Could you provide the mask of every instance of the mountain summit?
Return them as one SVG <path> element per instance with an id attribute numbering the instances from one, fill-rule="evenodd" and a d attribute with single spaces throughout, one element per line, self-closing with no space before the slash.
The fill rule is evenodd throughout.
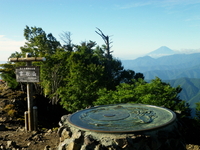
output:
<path id="1" fill-rule="evenodd" d="M 156 58 L 164 56 L 176 54 L 176 52 L 165 46 L 163 46 L 147 54 L 147 56 L 149 56 L 153 58 Z"/>

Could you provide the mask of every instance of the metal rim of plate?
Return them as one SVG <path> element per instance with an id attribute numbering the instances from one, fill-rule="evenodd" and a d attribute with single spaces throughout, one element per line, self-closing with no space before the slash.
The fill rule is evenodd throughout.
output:
<path id="1" fill-rule="evenodd" d="M 67 120 L 70 125 L 75 126 L 75 127 L 85 131 L 89 131 L 107 133 L 129 133 L 146 131 L 153 130 L 159 128 L 164 127 L 170 124 L 175 121 L 176 117 L 176 114 L 172 111 L 166 108 L 151 105 L 139 104 L 114 104 L 112 105 L 103 105 L 90 108 L 79 111 L 69 116 Z"/>

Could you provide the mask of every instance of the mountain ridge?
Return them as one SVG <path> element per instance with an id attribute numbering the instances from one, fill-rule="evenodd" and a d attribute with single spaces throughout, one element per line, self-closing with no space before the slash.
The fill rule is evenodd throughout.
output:
<path id="1" fill-rule="evenodd" d="M 169 55 L 156 58 L 153 58 L 147 55 L 138 58 L 133 60 L 122 60 L 122 65 L 123 65 L 125 69 L 130 69 L 136 72 L 141 72 L 144 76 L 146 81 L 149 81 L 158 77 L 163 81 L 168 83 L 173 87 L 181 86 L 182 90 L 180 94 L 179 94 L 181 99 L 186 101 L 190 106 L 192 110 L 192 115 L 194 115 L 194 112 L 196 105 L 197 102 L 200 102 L 200 53 L 184 54 L 186 53 L 176 53 L 178 54 Z"/>
<path id="2" fill-rule="evenodd" d="M 161 47 L 147 54 L 147 56 L 149 56 L 153 58 L 157 58 L 170 55 L 176 54 L 177 52 L 165 46 L 161 46 Z"/>
<path id="3" fill-rule="evenodd" d="M 154 76 L 157 76 L 162 79 L 168 80 L 169 79 L 174 79 L 182 77 L 196 78 L 200 78 L 200 53 L 196 53 L 192 54 L 177 54 L 166 56 L 165 56 L 158 58 L 152 58 L 149 56 L 140 57 L 136 59 L 132 60 L 122 60 L 122 65 L 123 65 L 125 69 L 129 69 L 133 70 L 137 72 L 143 73 L 147 80 L 148 79 L 152 79 L 156 77 Z M 167 77 L 163 77 L 162 75 L 167 75 Z"/>

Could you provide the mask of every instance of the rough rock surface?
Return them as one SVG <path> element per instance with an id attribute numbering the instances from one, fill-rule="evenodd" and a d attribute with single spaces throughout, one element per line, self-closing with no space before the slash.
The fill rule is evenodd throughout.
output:
<path id="1" fill-rule="evenodd" d="M 178 126 L 176 121 L 173 123 L 164 128 L 137 133 L 123 134 L 124 133 L 116 134 L 110 133 L 92 132 L 85 130 L 85 131 L 78 128 L 70 124 L 67 120 L 67 116 L 63 116 L 60 123 L 60 127 L 58 131 L 60 139 L 59 150 L 134 150 L 142 150 L 140 149 L 147 150 L 156 150 L 160 149 L 165 150 L 182 150 L 186 149 L 186 145 Z"/>

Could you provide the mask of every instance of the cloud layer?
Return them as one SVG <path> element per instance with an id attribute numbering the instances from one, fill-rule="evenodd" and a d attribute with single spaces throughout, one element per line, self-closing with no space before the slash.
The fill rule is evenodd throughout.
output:
<path id="1" fill-rule="evenodd" d="M 0 35 L 0 61 L 4 61 L 8 59 L 9 56 L 13 53 L 17 51 L 20 52 L 20 47 L 24 45 L 25 44 L 25 40 L 18 41 L 11 39 L 5 37 L 7 36 L 3 35 Z"/>
<path id="2" fill-rule="evenodd" d="M 200 0 L 161 0 L 163 1 L 159 0 L 151 0 L 145 1 L 147 0 L 143 0 L 139 1 L 133 1 L 122 6 L 118 6 L 119 9 L 127 9 L 136 7 L 140 7 L 149 5 L 153 5 L 159 7 L 171 8 L 171 7 L 180 5 L 187 6 L 185 5 L 190 5 L 199 4 L 200 2 Z"/>

